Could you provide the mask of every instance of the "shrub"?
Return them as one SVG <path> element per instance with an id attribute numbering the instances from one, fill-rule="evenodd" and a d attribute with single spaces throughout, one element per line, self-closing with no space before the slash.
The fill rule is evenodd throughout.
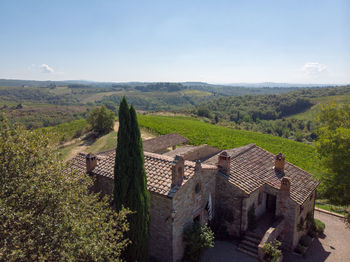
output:
<path id="1" fill-rule="evenodd" d="M 316 231 L 318 235 L 320 235 L 324 233 L 325 225 L 323 222 L 317 219 L 314 219 L 315 227 L 315 231 Z"/>
<path id="2" fill-rule="evenodd" d="M 345 216 L 344 221 L 347 227 L 350 228 L 350 208 L 347 209 L 347 214 Z"/>
<path id="3" fill-rule="evenodd" d="M 301 255 L 305 254 L 305 253 L 307 249 L 306 247 L 300 244 L 298 244 L 295 249 L 294 251 L 299 254 L 303 254 Z"/>
<path id="4" fill-rule="evenodd" d="M 210 224 L 211 227 L 215 234 L 215 237 L 221 239 L 228 239 L 229 237 L 227 230 L 226 222 L 231 223 L 233 223 L 234 219 L 234 217 L 232 211 L 226 208 L 218 207 L 217 208 L 214 218 Z"/>
<path id="5" fill-rule="evenodd" d="M 265 244 L 263 248 L 264 254 L 264 259 L 269 262 L 274 262 L 278 260 L 282 253 L 280 249 L 281 245 L 281 242 L 277 240 L 273 240 L 275 241 Z"/>
<path id="6" fill-rule="evenodd" d="M 113 130 L 114 124 L 114 113 L 106 108 L 105 106 L 101 106 L 100 108 L 96 108 L 91 111 L 87 119 L 88 123 L 92 126 L 93 131 L 95 131 L 100 135 L 106 134 Z"/>
<path id="7" fill-rule="evenodd" d="M 206 248 L 212 248 L 214 245 L 214 234 L 211 230 L 207 225 L 201 226 L 198 222 L 194 222 L 186 227 L 185 226 L 183 239 L 186 245 L 185 250 L 185 258 L 189 261 L 199 261 L 201 256 L 203 252 Z"/>

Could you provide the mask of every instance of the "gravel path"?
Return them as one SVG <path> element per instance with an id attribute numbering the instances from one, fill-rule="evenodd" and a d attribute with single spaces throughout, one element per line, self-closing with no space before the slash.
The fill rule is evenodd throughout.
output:
<path id="1" fill-rule="evenodd" d="M 325 236 L 314 240 L 306 254 L 305 258 L 300 257 L 292 254 L 286 254 L 283 261 L 288 262 L 300 261 L 305 262 L 321 262 L 325 261 L 330 262 L 350 262 L 350 229 L 347 229 L 341 219 L 335 216 L 330 215 L 315 211 L 315 217 L 325 223 L 326 226 L 325 231 Z"/>

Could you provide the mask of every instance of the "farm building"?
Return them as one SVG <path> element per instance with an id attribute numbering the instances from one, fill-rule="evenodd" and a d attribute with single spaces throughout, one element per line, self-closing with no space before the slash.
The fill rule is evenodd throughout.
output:
<path id="1" fill-rule="evenodd" d="M 305 227 L 300 227 L 300 223 L 304 223 L 308 217 L 313 217 L 316 189 L 319 183 L 312 178 L 311 174 L 287 162 L 282 154 L 275 155 L 253 144 L 223 151 L 206 145 L 175 147 L 177 143 L 182 144 L 188 142 L 179 136 L 171 135 L 175 138 L 170 144 L 163 142 L 168 140 L 161 137 L 152 139 L 153 143 L 148 142 L 147 148 L 152 148 L 163 153 L 144 152 L 148 189 L 150 193 L 150 254 L 154 261 L 181 261 L 184 251 L 184 245 L 182 239 L 184 226 L 196 220 L 202 224 L 208 223 L 225 236 L 240 239 L 239 250 L 256 257 L 261 256 L 262 248 L 265 243 L 278 238 L 286 249 L 293 249 L 306 231 Z M 81 153 L 71 161 L 72 166 L 95 177 L 94 191 L 104 194 L 112 194 L 113 186 L 115 151 L 113 150 L 94 155 Z M 255 227 L 251 226 L 251 218 L 252 214 L 257 220 Z M 173 149 L 166 152 L 164 146 Z"/>

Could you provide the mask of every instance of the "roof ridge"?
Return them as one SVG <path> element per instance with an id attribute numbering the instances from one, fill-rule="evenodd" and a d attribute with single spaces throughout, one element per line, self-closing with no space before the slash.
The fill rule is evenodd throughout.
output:
<path id="1" fill-rule="evenodd" d="M 244 146 L 240 146 L 243 147 L 247 146 L 247 148 L 236 154 L 232 157 L 231 156 L 231 160 L 243 154 L 252 149 L 252 148 L 258 146 L 254 143 L 249 144 Z M 237 149 L 236 147 L 235 149 Z M 224 149 L 223 151 L 225 151 Z"/>

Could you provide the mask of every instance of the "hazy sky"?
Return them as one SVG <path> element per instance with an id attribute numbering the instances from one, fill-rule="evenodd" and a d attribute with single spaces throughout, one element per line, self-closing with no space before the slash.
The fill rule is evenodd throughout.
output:
<path id="1" fill-rule="evenodd" d="M 79 79 L 101 81 L 202 81 L 216 83 L 261 82 L 320 83 L 350 83 L 350 1 L 332 0 L 301 0 L 251 1 L 247 0 L 211 1 L 174 0 L 146 1 L 106 1 L 48 0 L 34 1 L 0 0 L 0 78 L 17 78 L 21 79 L 58 80 Z"/>

